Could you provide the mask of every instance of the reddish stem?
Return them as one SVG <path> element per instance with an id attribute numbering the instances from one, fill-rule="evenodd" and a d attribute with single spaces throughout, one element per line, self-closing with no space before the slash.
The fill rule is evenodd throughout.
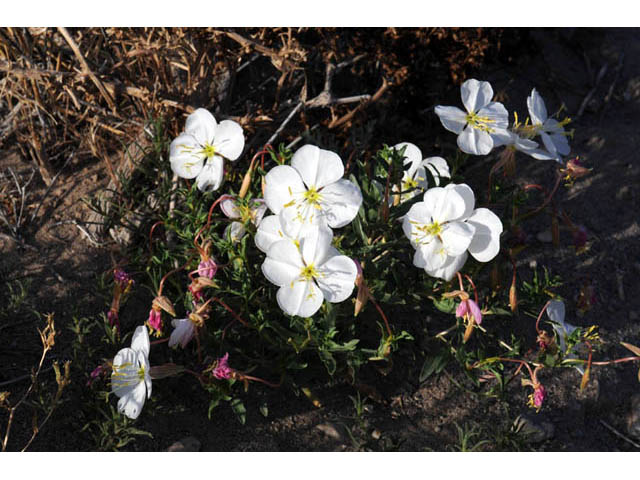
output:
<path id="1" fill-rule="evenodd" d="M 227 305 L 223 301 L 216 297 L 215 297 L 211 300 L 215 301 L 225 308 L 229 313 L 231 313 L 234 318 L 241 323 L 246 327 L 250 327 L 250 325 L 243 319 L 232 309 Z"/>
<path id="2" fill-rule="evenodd" d="M 542 333 L 540 329 L 539 328 L 539 324 L 541 320 L 543 314 L 546 310 L 548 307 L 551 301 L 552 300 L 548 300 L 540 312 L 537 318 L 535 327 L 537 332 L 540 335 Z"/>
<path id="3" fill-rule="evenodd" d="M 160 220 L 160 221 L 157 222 L 153 224 L 150 230 L 149 237 L 149 252 L 151 256 L 152 250 L 152 238 L 155 228 L 159 225 L 164 224 L 164 222 Z"/>

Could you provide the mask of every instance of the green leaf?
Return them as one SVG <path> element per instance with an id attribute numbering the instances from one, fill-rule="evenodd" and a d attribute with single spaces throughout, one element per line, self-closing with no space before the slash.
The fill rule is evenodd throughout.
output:
<path id="1" fill-rule="evenodd" d="M 246 422 L 246 408 L 244 404 L 240 398 L 236 398 L 231 401 L 231 407 L 233 411 L 236 415 L 239 421 L 244 426 Z"/>
<path id="2" fill-rule="evenodd" d="M 449 361 L 449 357 L 448 353 L 444 350 L 433 356 L 427 358 L 424 363 L 419 377 L 419 382 L 422 383 L 428 379 L 433 373 L 437 374 L 441 372 L 445 367 Z"/>
<path id="3" fill-rule="evenodd" d="M 448 298 L 436 299 L 432 297 L 433 302 L 435 307 L 439 310 L 444 313 L 450 314 L 455 311 L 455 300 L 452 298 Z"/>

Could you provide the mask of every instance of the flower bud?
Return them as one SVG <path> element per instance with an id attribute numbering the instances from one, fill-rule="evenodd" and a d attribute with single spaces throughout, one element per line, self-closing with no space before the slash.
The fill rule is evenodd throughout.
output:
<path id="1" fill-rule="evenodd" d="M 153 301 L 152 305 L 152 309 L 157 310 L 155 311 L 163 310 L 168 313 L 172 316 L 175 316 L 175 311 L 173 306 L 171 302 L 167 297 L 163 296 L 157 296 Z"/>

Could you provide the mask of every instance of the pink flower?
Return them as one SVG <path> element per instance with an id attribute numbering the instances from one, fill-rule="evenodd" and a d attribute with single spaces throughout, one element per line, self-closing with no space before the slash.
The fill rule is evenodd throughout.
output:
<path id="1" fill-rule="evenodd" d="M 193 283 L 188 286 L 188 290 L 192 295 L 194 303 L 198 303 L 202 299 L 203 293 L 200 288 L 194 288 L 194 287 Z"/>
<path id="2" fill-rule="evenodd" d="M 162 324 L 161 312 L 152 308 L 149 313 L 148 322 L 149 327 L 154 330 L 158 332 L 162 331 L 163 322 Z"/>
<path id="3" fill-rule="evenodd" d="M 206 260 L 199 263 L 198 270 L 198 276 L 205 277 L 211 279 L 216 275 L 218 267 L 216 263 L 213 259 L 210 258 Z"/>
<path id="4" fill-rule="evenodd" d="M 119 286 L 122 292 L 128 289 L 134 282 L 128 273 L 121 269 L 114 269 L 114 280 Z"/>
<path id="5" fill-rule="evenodd" d="M 228 365 L 228 358 L 229 354 L 227 352 L 224 356 L 219 359 L 217 365 L 213 371 L 213 376 L 217 379 L 229 379 L 232 373 L 232 369 Z"/>
<path id="6" fill-rule="evenodd" d="M 99 377 L 104 373 L 104 370 L 102 365 L 98 365 L 90 374 L 90 378 L 87 382 L 87 386 L 89 386 Z"/>
<path id="7" fill-rule="evenodd" d="M 470 299 L 461 301 L 456 310 L 456 317 L 464 318 L 468 316 L 470 318 L 480 325 L 482 320 L 482 314 L 480 309 L 476 302 Z"/>
<path id="8" fill-rule="evenodd" d="M 538 384 L 536 388 L 534 389 L 533 398 L 533 404 L 538 410 L 542 407 L 543 403 L 547 396 L 546 390 L 542 384 Z"/>
<path id="9" fill-rule="evenodd" d="M 119 317 L 118 312 L 112 309 L 111 308 L 107 314 L 107 318 L 111 327 L 115 326 L 113 325 L 115 324 L 118 331 L 119 331 L 120 327 L 119 322 Z"/>

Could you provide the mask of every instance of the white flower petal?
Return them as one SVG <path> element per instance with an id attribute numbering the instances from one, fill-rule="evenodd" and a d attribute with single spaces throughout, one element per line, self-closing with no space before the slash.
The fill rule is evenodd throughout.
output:
<path id="1" fill-rule="evenodd" d="M 471 216 L 466 221 L 475 227 L 475 234 L 468 250 L 475 259 L 481 262 L 487 262 L 493 259 L 499 253 L 500 247 L 500 236 L 503 230 L 502 220 L 490 210 L 485 208 L 480 208 L 475 210 Z"/>
<path id="2" fill-rule="evenodd" d="M 142 352 L 148 357 L 150 350 L 150 342 L 147 327 L 144 325 L 139 325 L 133 333 L 131 347 L 135 351 Z"/>
<path id="3" fill-rule="evenodd" d="M 404 146 L 404 155 L 403 166 L 410 166 L 407 170 L 411 175 L 416 170 L 422 161 L 422 154 L 419 148 L 415 145 L 411 143 L 407 142 L 403 142 L 394 146 L 393 149 L 400 151 Z"/>
<path id="4" fill-rule="evenodd" d="M 457 107 L 451 106 L 436 106 L 435 111 L 445 129 L 454 133 L 459 134 L 462 132 L 467 123 L 467 113 Z"/>
<path id="5" fill-rule="evenodd" d="M 273 213 L 278 214 L 282 210 L 284 205 L 289 203 L 297 197 L 303 194 L 306 190 L 298 171 L 290 166 L 284 165 L 279 165 L 270 170 L 265 177 L 265 190 L 264 195 L 266 203 L 269 208 Z"/>
<path id="6" fill-rule="evenodd" d="M 280 286 L 289 284 L 298 278 L 304 266 L 300 252 L 295 244 L 289 240 L 281 240 L 271 245 L 267 253 L 267 257 L 262 265 L 262 272 L 268 280 L 276 285 Z"/>
<path id="7" fill-rule="evenodd" d="M 262 251 L 266 253 L 272 244 L 278 241 L 286 238 L 280 224 L 280 217 L 277 215 L 270 215 L 262 220 L 254 238 L 257 247 Z"/>
<path id="8" fill-rule="evenodd" d="M 490 119 L 487 126 L 493 131 L 503 130 L 508 128 L 508 119 L 509 115 L 508 112 L 502 103 L 496 102 L 491 102 L 482 108 L 477 112 L 478 116 L 484 119 Z"/>
<path id="9" fill-rule="evenodd" d="M 489 82 L 483 81 L 479 81 L 475 79 L 470 79 L 461 84 L 461 93 L 462 101 L 468 113 L 477 112 L 491 102 L 493 95 L 493 90 Z"/>
<path id="10" fill-rule="evenodd" d="M 544 101 L 535 88 L 533 88 L 530 95 L 527 99 L 527 105 L 530 117 L 533 125 L 543 124 L 547 119 L 547 112 L 546 107 Z"/>
<path id="11" fill-rule="evenodd" d="M 363 198 L 359 187 L 354 184 L 350 181 L 345 179 L 339 179 L 339 180 L 323 188 L 320 193 L 321 195 L 320 204 L 322 208 L 322 214 L 331 228 L 339 228 L 348 224 L 355 218 L 362 203 Z"/>
<path id="12" fill-rule="evenodd" d="M 240 241 L 246 232 L 246 228 L 242 222 L 233 222 L 225 228 L 224 234 L 224 238 L 229 238 L 232 242 L 236 242 Z"/>
<path id="13" fill-rule="evenodd" d="M 450 170 L 447 163 L 445 159 L 441 157 L 428 157 L 430 158 L 424 159 L 422 165 L 429 169 L 434 178 L 436 186 L 440 186 L 440 178 L 451 178 Z"/>
<path id="14" fill-rule="evenodd" d="M 119 397 L 129 394 L 140 382 L 137 373 L 137 352 L 130 348 L 124 348 L 119 351 L 114 358 L 112 363 L 113 367 L 111 378 L 111 391 Z"/>
<path id="15" fill-rule="evenodd" d="M 424 264 L 425 271 L 435 270 L 442 267 L 448 256 L 445 248 L 441 241 L 436 236 L 434 239 L 425 245 L 420 245 L 416 250 L 420 250 L 420 254 L 414 256 L 414 265 L 419 257 L 420 264 Z"/>
<path id="16" fill-rule="evenodd" d="M 202 148 L 207 144 L 212 144 L 216 135 L 217 123 L 212 114 L 207 109 L 199 108 L 187 117 L 185 128 L 185 132 L 194 136 Z"/>
<path id="17" fill-rule="evenodd" d="M 466 210 L 466 200 L 460 193 L 463 189 L 458 190 L 451 188 L 434 187 L 426 191 L 424 198 L 425 208 L 415 212 L 423 215 L 427 212 L 430 212 L 432 220 L 442 223 L 459 219 L 463 216 Z"/>
<path id="18" fill-rule="evenodd" d="M 267 210 L 267 205 L 263 199 L 255 199 L 253 202 L 252 214 L 253 218 L 252 217 L 252 222 L 257 228 L 261 223 L 263 218 Z"/>
<path id="19" fill-rule="evenodd" d="M 245 141 L 242 128 L 237 122 L 230 120 L 223 120 L 217 127 L 213 144 L 216 153 L 221 155 L 229 160 L 234 161 L 240 156 L 244 148 Z"/>
<path id="20" fill-rule="evenodd" d="M 185 348 L 188 343 L 193 337 L 195 333 L 195 328 L 193 322 L 187 318 L 183 319 L 173 319 L 171 323 L 174 328 L 173 332 L 172 332 L 168 343 L 168 347 L 172 348 L 180 344 L 182 348 Z"/>
<path id="21" fill-rule="evenodd" d="M 196 179 L 196 183 L 199 190 L 203 192 L 209 192 L 216 191 L 222 183 L 224 178 L 224 162 L 222 157 L 216 155 L 208 159 L 202 170 Z"/>
<path id="22" fill-rule="evenodd" d="M 322 264 L 325 260 L 327 258 L 333 237 L 332 230 L 325 226 L 317 226 L 308 229 L 300 239 L 300 250 L 304 261 L 307 266 L 312 265 L 317 266 Z"/>
<path id="23" fill-rule="evenodd" d="M 455 275 L 464 265 L 468 257 L 467 251 L 462 254 L 461 256 L 454 257 L 449 256 L 441 267 L 431 270 L 425 268 L 426 273 L 434 277 L 443 279 L 446 281 L 450 281 Z"/>
<path id="24" fill-rule="evenodd" d="M 122 397 L 118 402 L 118 411 L 125 414 L 129 419 L 136 419 L 140 414 L 145 403 L 146 391 L 145 383 L 140 382 L 133 390 Z"/>
<path id="25" fill-rule="evenodd" d="M 557 148 L 550 136 L 545 132 L 543 131 L 544 132 L 540 132 L 540 135 L 542 140 L 545 147 L 551 155 L 555 158 L 557 158 L 558 154 Z"/>
<path id="26" fill-rule="evenodd" d="M 307 187 L 319 189 L 335 182 L 344 175 L 344 166 L 342 161 L 336 153 L 311 145 L 306 145 L 297 150 L 293 157 L 291 163 L 292 167 L 296 169 Z"/>
<path id="27" fill-rule="evenodd" d="M 471 243 L 475 233 L 475 228 L 473 225 L 463 222 L 449 222 L 446 225 L 440 235 L 446 251 L 447 255 L 452 256 L 458 256 L 465 252 Z"/>
<path id="28" fill-rule="evenodd" d="M 475 205 L 475 197 L 473 192 L 471 188 L 466 184 L 449 184 L 444 188 L 455 191 L 464 201 L 464 213 L 459 217 L 453 218 L 450 220 L 462 219 L 466 219 L 473 213 Z"/>
<path id="29" fill-rule="evenodd" d="M 556 323 L 560 325 L 564 325 L 565 315 L 565 306 L 564 302 L 557 300 L 551 300 L 546 310 L 546 312 L 551 321 Z"/>
<path id="30" fill-rule="evenodd" d="M 486 155 L 490 153 L 493 147 L 493 140 L 490 135 L 490 134 L 485 131 L 475 128 L 470 125 L 468 125 L 458 137 L 457 142 L 458 147 L 465 153 L 475 155 Z"/>
<path id="31" fill-rule="evenodd" d="M 322 292 L 326 300 L 332 303 L 338 303 L 343 301 L 351 295 L 355 286 L 355 282 L 357 274 L 357 268 L 353 260 L 344 255 L 337 255 L 330 258 L 318 269 L 320 277 L 316 279 L 319 288 Z"/>
<path id="32" fill-rule="evenodd" d="M 306 318 L 315 314 L 322 304 L 324 299 L 322 293 L 313 281 L 307 281 L 299 280 L 282 286 L 277 293 L 277 302 L 281 309 L 288 315 L 295 315 Z"/>
<path id="33" fill-rule="evenodd" d="M 170 149 L 170 162 L 172 171 L 181 178 L 190 179 L 194 178 L 199 174 L 203 167 L 206 158 L 202 152 L 202 148 L 194 137 L 187 133 L 183 133 L 171 142 Z"/>

